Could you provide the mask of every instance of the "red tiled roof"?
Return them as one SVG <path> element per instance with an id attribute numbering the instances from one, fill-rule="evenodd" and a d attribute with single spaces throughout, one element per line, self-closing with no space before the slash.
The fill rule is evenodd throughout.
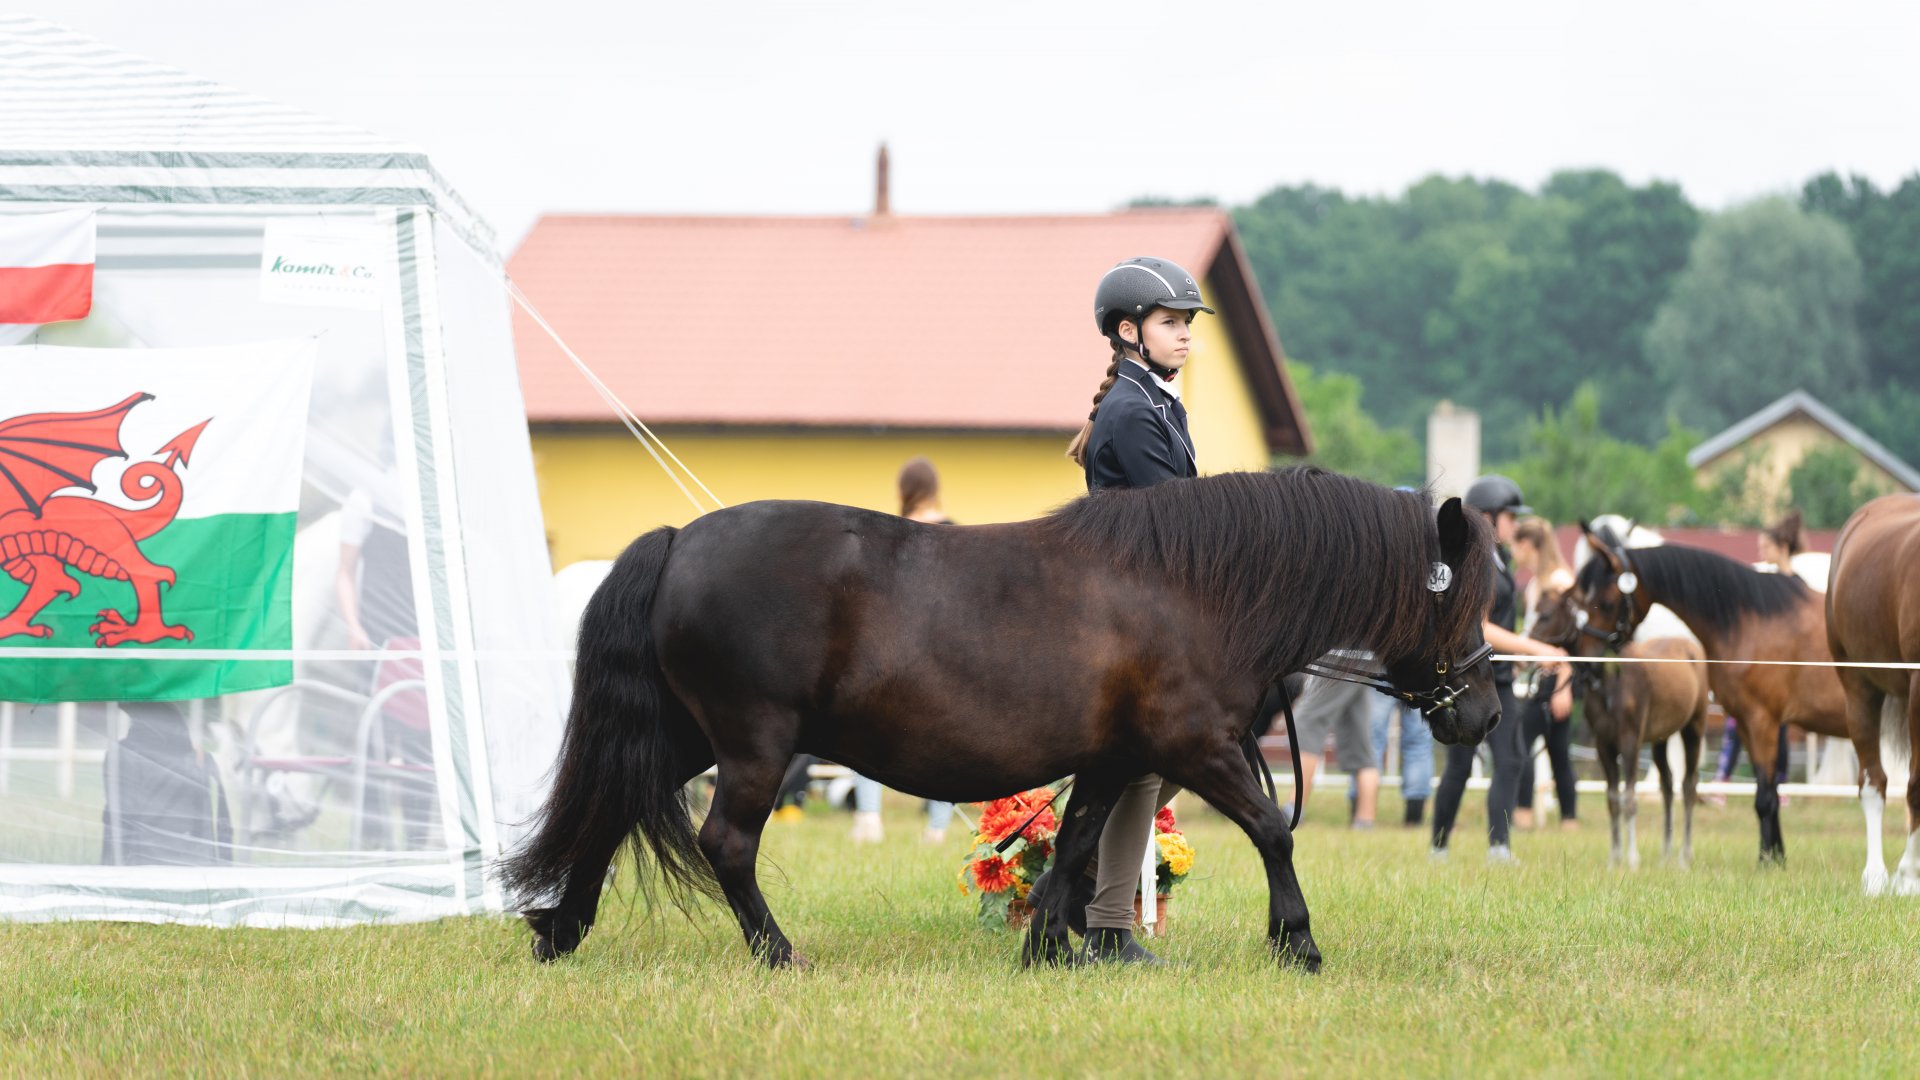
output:
<path id="1" fill-rule="evenodd" d="M 737 218 L 550 215 L 541 219 L 509 262 L 509 272 L 554 328 L 642 419 L 652 423 L 1072 430 L 1084 416 L 1110 352 L 1092 325 L 1091 296 L 1100 274 L 1120 260 L 1145 253 L 1170 258 L 1211 282 L 1210 302 L 1227 318 L 1275 448 L 1300 453 L 1307 447 L 1304 425 L 1260 299 L 1225 213 L 1214 209 L 1176 209 L 1083 216 L 976 218 Z M 516 309 L 515 334 L 528 415 L 534 422 L 612 422 L 612 415 L 546 334 Z"/>

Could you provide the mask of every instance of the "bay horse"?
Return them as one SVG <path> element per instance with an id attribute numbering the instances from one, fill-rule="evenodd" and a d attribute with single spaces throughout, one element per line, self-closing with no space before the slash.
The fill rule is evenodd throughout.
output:
<path id="1" fill-rule="evenodd" d="M 1884 496 L 1865 504 L 1848 519 L 1835 545 L 1826 602 L 1827 641 L 1835 661 L 1920 663 L 1920 499 L 1905 494 Z M 1884 892 L 1890 886 L 1883 856 L 1881 835 L 1887 780 L 1880 758 L 1883 721 L 1892 721 L 1887 734 L 1897 751 L 1904 751 L 1909 762 L 1920 761 L 1920 723 L 1915 723 L 1915 710 L 1920 707 L 1920 670 L 1840 668 L 1838 672 L 1862 770 L 1862 802 L 1868 830 L 1868 851 L 1862 886 L 1869 895 Z M 1910 777 L 1906 790 L 1909 837 L 1891 885 L 1900 896 L 1920 892 L 1920 784 Z"/>
<path id="2" fill-rule="evenodd" d="M 1634 629 L 1655 603 L 1671 609 L 1701 643 L 1708 663 L 1708 683 L 1718 704 L 1737 720 L 1756 773 L 1755 810 L 1760 830 L 1760 857 L 1763 862 L 1784 862 L 1785 852 L 1775 777 L 1778 731 L 1787 723 L 1824 735 L 1850 737 L 1844 693 L 1829 661 L 1824 597 L 1793 575 L 1766 573 L 1716 553 L 1680 545 L 1627 549 L 1611 536 L 1581 524 L 1595 555 L 1577 572 L 1574 595 L 1583 632 L 1617 651 L 1631 641 Z M 1764 661 L 1813 661 L 1820 666 L 1777 666 Z"/>
<path id="3" fill-rule="evenodd" d="M 1620 648 L 1621 657 L 1683 661 L 1679 663 L 1606 665 L 1578 664 L 1573 676 L 1582 695 L 1583 713 L 1592 732 L 1607 785 L 1611 832 L 1610 864 L 1637 869 L 1640 861 L 1637 845 L 1637 781 L 1639 748 L 1649 745 L 1659 777 L 1664 810 L 1663 857 L 1672 859 L 1674 783 L 1665 740 L 1678 733 L 1683 745 L 1682 795 L 1684 828 L 1679 865 L 1690 866 L 1693 816 L 1697 800 L 1698 769 L 1705 732 L 1709 690 L 1703 650 L 1687 638 L 1668 637 L 1628 643 Z M 1529 636 L 1567 649 L 1574 656 L 1599 656 L 1605 653 L 1594 638 L 1581 634 L 1570 592 L 1541 597 L 1541 617 Z"/>
<path id="4" fill-rule="evenodd" d="M 1280 962 L 1316 971 L 1322 962 L 1292 863 L 1293 841 L 1252 740 L 1250 725 L 1266 686 L 1336 648 L 1370 648 L 1381 661 L 1380 686 L 1424 705 L 1442 742 L 1478 742 L 1500 717 L 1481 626 L 1492 597 L 1495 550 L 1487 523 L 1451 498 L 1435 512 L 1428 500 L 1304 465 L 1269 473 L 1235 473 L 1086 495 L 1035 521 L 977 526 L 926 525 L 883 513 L 817 502 L 746 503 L 640 536 L 619 558 L 581 617 L 573 695 L 554 786 L 528 841 L 502 863 L 501 878 L 534 930 L 534 955 L 545 961 L 575 950 L 592 925 L 610 860 L 629 842 L 649 898 L 656 871 L 682 908 L 699 893 L 726 902 L 753 954 L 772 967 L 795 963 L 794 948 L 769 911 L 755 878 L 756 851 L 782 775 L 795 753 L 817 754 L 910 795 L 959 802 L 993 798 L 1076 775 L 1056 844 L 1056 872 L 1036 890 L 1021 959 L 1028 964 L 1069 961 L 1066 885 L 1084 874 L 1111 806 L 1131 777 L 1156 772 L 1198 794 L 1244 830 L 1262 855 L 1269 886 L 1268 945 Z M 682 787 L 717 763 L 717 790 L 697 835 Z"/>

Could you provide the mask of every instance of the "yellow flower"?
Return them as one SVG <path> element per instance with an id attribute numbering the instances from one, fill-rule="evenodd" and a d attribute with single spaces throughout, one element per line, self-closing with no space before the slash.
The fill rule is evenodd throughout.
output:
<path id="1" fill-rule="evenodd" d="M 1031 891 L 1032 886 L 1028 883 L 1017 878 L 1015 878 L 1014 889 L 1018 898 L 1025 899 Z"/>
<path id="2" fill-rule="evenodd" d="M 957 877 L 957 886 L 961 894 L 964 896 L 969 894 L 969 866 L 963 865 Z"/>
<path id="3" fill-rule="evenodd" d="M 1183 836 L 1172 833 L 1161 833 L 1154 836 L 1162 858 L 1167 862 L 1170 873 L 1176 877 L 1184 876 L 1191 871 L 1194 859 L 1194 852 Z"/>

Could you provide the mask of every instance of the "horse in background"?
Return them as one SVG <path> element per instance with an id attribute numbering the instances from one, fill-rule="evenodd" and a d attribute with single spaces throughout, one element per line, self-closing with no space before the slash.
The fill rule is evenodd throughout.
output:
<path id="1" fill-rule="evenodd" d="M 1904 493 L 1875 499 L 1856 511 L 1845 524 L 1834 548 L 1826 599 L 1827 644 L 1835 661 L 1920 663 L 1920 499 Z M 1883 856 L 1881 831 L 1888 782 L 1882 759 L 1882 737 L 1898 759 L 1920 760 L 1920 727 L 1914 712 L 1920 705 L 1920 671 L 1877 668 L 1841 668 L 1837 670 L 1862 770 L 1861 798 L 1868 832 L 1868 849 L 1862 884 L 1868 894 L 1884 893 L 1890 884 Z M 1891 883 L 1898 895 L 1920 895 L 1920 784 L 1910 777 L 1906 788 L 1908 841 Z"/>
<path id="2" fill-rule="evenodd" d="M 1596 555 L 1577 571 L 1573 602 L 1585 617 L 1582 632 L 1617 650 L 1625 645 L 1653 605 L 1664 604 L 1683 620 L 1704 649 L 1708 664 L 1708 681 L 1716 701 L 1737 720 L 1757 775 L 1755 809 L 1760 828 L 1762 861 L 1785 861 L 1775 772 L 1779 726 L 1791 723 L 1818 734 L 1851 737 L 1844 691 L 1831 666 L 1827 640 L 1825 598 L 1793 575 L 1764 573 L 1713 552 L 1677 545 L 1630 549 L 1583 523 L 1583 533 Z M 1780 666 L 1742 661 L 1815 661 L 1820 666 Z"/>
<path id="3" fill-rule="evenodd" d="M 1684 831 L 1679 864 L 1690 867 L 1692 828 L 1708 701 L 1708 680 L 1702 647 L 1690 638 L 1658 638 L 1627 643 L 1618 650 L 1621 658 L 1680 662 L 1575 665 L 1574 678 L 1582 696 L 1582 706 L 1606 779 L 1612 841 L 1610 863 L 1637 869 L 1640 862 L 1637 844 L 1637 777 L 1640 746 L 1648 746 L 1659 777 L 1664 810 L 1663 857 L 1673 858 L 1673 778 L 1665 740 L 1679 734 L 1685 755 L 1682 788 Z M 1570 592 L 1541 597 L 1540 616 L 1530 636 L 1566 648 L 1575 656 L 1604 656 L 1594 639 L 1581 633 Z"/>
<path id="4" fill-rule="evenodd" d="M 502 864 L 502 878 L 535 931 L 534 954 L 545 961 L 574 950 L 593 923 L 610 860 L 628 842 L 649 889 L 656 869 L 680 903 L 700 892 L 728 903 L 752 952 L 774 967 L 797 959 L 756 883 L 757 848 L 783 773 L 795 753 L 819 754 L 910 795 L 958 802 L 988 799 L 1076 775 L 1056 845 L 1056 870 L 1027 899 L 1034 909 L 1022 950 L 1027 964 L 1068 961 L 1067 885 L 1084 874 L 1111 806 L 1131 778 L 1153 771 L 1194 792 L 1244 829 L 1261 854 L 1269 881 L 1268 945 L 1279 961 L 1316 971 L 1321 962 L 1292 862 L 1293 842 L 1249 730 L 1266 687 L 1333 649 L 1371 649 L 1396 694 L 1423 704 L 1438 740 L 1475 743 L 1501 718 L 1481 626 L 1493 592 L 1494 550 L 1490 527 L 1451 498 L 1435 512 L 1424 493 L 1403 493 L 1308 466 L 1267 473 L 1237 473 L 1089 494 L 1036 521 L 980 526 L 929 525 L 882 513 L 820 503 L 758 502 L 709 513 L 680 529 L 660 528 L 635 540 L 592 596 L 581 624 L 573 699 L 554 787 L 531 838 Z M 696 834 L 683 785 L 717 762 L 718 781 L 711 809 Z"/>

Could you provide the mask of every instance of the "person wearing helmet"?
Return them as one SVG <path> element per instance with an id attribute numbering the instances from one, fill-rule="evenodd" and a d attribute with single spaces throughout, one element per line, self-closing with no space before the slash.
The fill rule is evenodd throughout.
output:
<path id="1" fill-rule="evenodd" d="M 1516 591 L 1510 547 L 1515 537 L 1517 517 L 1531 512 L 1518 485 L 1506 476 L 1491 474 L 1476 479 L 1468 488 L 1461 501 L 1488 517 L 1497 540 L 1495 590 L 1483 627 L 1484 638 L 1499 653 L 1565 657 L 1566 650 L 1522 636 L 1514 631 Z M 1512 690 L 1513 672 L 1511 663 L 1494 663 L 1494 677 L 1501 704 L 1501 720 L 1485 739 L 1494 760 L 1488 796 L 1489 863 L 1501 864 L 1517 863 L 1510 845 L 1510 829 L 1517 798 L 1524 743 L 1519 704 Z M 1445 769 L 1435 796 L 1431 854 L 1438 860 L 1446 857 L 1453 827 L 1475 757 L 1473 746 L 1448 746 Z"/>
<path id="2" fill-rule="evenodd" d="M 1203 300 L 1191 274 L 1168 260 L 1138 257 L 1116 265 L 1101 277 L 1095 296 L 1096 327 L 1112 346 L 1112 356 L 1086 422 L 1069 447 L 1067 455 L 1084 468 L 1088 489 L 1147 487 L 1164 480 L 1198 476 L 1197 459 L 1176 379 L 1191 353 L 1190 323 L 1196 312 L 1215 313 Z"/>
<path id="3" fill-rule="evenodd" d="M 1095 292 L 1095 326 L 1112 347 L 1112 356 L 1085 423 L 1068 448 L 1068 456 L 1083 469 L 1088 489 L 1134 488 L 1199 476 L 1196 453 L 1176 379 L 1191 353 L 1190 323 L 1197 312 L 1214 313 L 1204 302 L 1194 276 L 1170 260 L 1146 257 L 1125 260 L 1102 275 Z M 1086 877 L 1070 885 L 1068 925 L 1085 938 L 1084 958 L 1090 962 L 1161 963 L 1132 937 L 1133 899 L 1157 810 L 1177 793 L 1178 787 L 1151 773 L 1133 780 L 1115 803 L 1101 836 L 1097 856 Z"/>

